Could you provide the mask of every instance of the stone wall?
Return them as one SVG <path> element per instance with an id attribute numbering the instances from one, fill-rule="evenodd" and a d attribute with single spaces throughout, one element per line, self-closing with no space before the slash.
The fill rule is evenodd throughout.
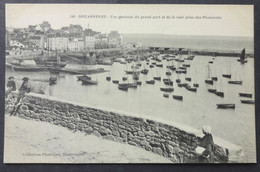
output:
<path id="1" fill-rule="evenodd" d="M 197 147 L 200 138 L 193 129 L 183 127 L 182 125 L 175 124 L 167 122 L 163 122 L 149 118 L 140 117 L 133 114 L 124 113 L 113 110 L 107 110 L 102 108 L 72 103 L 47 96 L 30 93 L 24 98 L 23 103 L 18 110 L 17 115 L 24 118 L 40 121 L 45 121 L 53 124 L 62 126 L 74 130 L 78 130 L 86 133 L 87 134 L 92 134 L 105 139 L 128 144 L 133 145 L 166 157 L 175 163 L 188 163 L 197 162 L 198 156 L 195 152 L 195 148 Z M 241 153 L 241 149 L 229 143 L 222 145 L 216 149 L 215 154 L 217 162 L 227 163 L 232 156 L 236 157 L 238 153 Z M 6 101 L 6 114 L 13 109 L 12 101 Z M 216 141 L 215 136 L 214 139 L 215 143 L 219 145 Z M 13 93 L 14 97 L 17 93 Z"/>

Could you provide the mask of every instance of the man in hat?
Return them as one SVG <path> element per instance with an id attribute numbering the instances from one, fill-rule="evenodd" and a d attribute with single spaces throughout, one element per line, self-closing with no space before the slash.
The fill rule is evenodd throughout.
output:
<path id="1" fill-rule="evenodd" d="M 13 116 L 14 114 L 14 117 L 22 104 L 22 101 L 25 95 L 25 94 L 30 92 L 31 88 L 30 89 L 29 79 L 28 77 L 24 77 L 22 80 L 23 80 L 23 82 L 20 88 L 19 87 L 19 91 L 18 95 L 17 100 L 13 109 L 11 113 L 10 112 L 10 116 Z M 19 102 L 20 104 L 17 106 L 16 106 Z"/>
<path id="2" fill-rule="evenodd" d="M 16 84 L 14 80 L 14 77 L 12 76 L 11 75 L 8 79 L 7 86 L 6 95 L 5 95 L 7 99 L 8 96 L 11 92 L 16 90 Z"/>
<path id="3" fill-rule="evenodd" d="M 21 80 L 23 80 L 23 82 L 20 88 L 19 87 L 19 92 L 16 104 L 18 104 L 20 100 L 24 97 L 25 93 L 29 93 L 31 89 L 29 82 L 29 78 L 27 77 L 25 77 Z"/>

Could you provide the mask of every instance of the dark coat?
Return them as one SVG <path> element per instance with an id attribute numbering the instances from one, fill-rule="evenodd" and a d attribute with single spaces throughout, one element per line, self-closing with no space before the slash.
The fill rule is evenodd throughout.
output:
<path id="1" fill-rule="evenodd" d="M 9 89 L 10 87 L 12 91 L 15 91 L 16 90 L 16 86 L 15 81 L 9 81 L 7 82 L 7 86 Z"/>

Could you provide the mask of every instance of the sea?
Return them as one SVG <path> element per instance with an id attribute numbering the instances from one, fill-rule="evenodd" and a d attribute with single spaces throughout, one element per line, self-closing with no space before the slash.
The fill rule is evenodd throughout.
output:
<path id="1" fill-rule="evenodd" d="M 254 58 L 248 58 L 248 62 L 244 64 L 240 64 L 235 57 L 227 57 L 197 56 L 191 61 L 186 61 L 183 63 L 191 65 L 187 70 L 187 74 L 177 74 L 173 71 L 170 77 L 165 74 L 169 71 L 165 66 L 172 65 L 178 66 L 177 62 L 162 61 L 163 67 L 158 67 L 150 68 L 146 61 L 141 61 L 142 66 L 139 69 L 149 69 L 148 75 L 140 74 L 139 80 L 143 84 L 135 88 L 130 88 L 126 91 L 119 90 L 117 85 L 111 82 L 118 79 L 120 83 L 129 82 L 133 82 L 131 75 L 126 75 L 125 70 L 131 70 L 131 63 L 125 64 L 115 63 L 111 66 L 92 65 L 76 67 L 87 67 L 88 69 L 103 68 L 110 72 L 90 75 L 92 79 L 98 81 L 98 85 L 84 85 L 78 80 L 76 75 L 65 74 L 59 73 L 57 84 L 50 86 L 47 82 L 43 84 L 36 83 L 41 86 L 45 94 L 66 100 L 114 109 L 127 112 L 159 118 L 164 120 L 177 122 L 200 130 L 205 125 L 211 125 L 213 135 L 224 139 L 241 147 L 244 152 L 244 162 L 256 162 L 255 113 L 255 106 L 250 104 L 242 104 L 239 100 L 250 99 L 239 97 L 239 93 L 249 93 L 253 94 L 253 101 L 255 96 L 254 87 Z M 204 49 L 225 50 L 239 52 L 245 47 L 247 52 L 253 52 L 253 39 L 248 38 L 228 37 L 211 37 L 159 35 L 123 35 L 123 40 L 129 42 L 139 42 L 146 46 L 157 46 L 178 47 L 196 49 Z M 169 88 L 161 81 L 155 81 L 155 85 L 146 84 L 146 80 L 151 80 L 155 75 L 174 80 L 173 84 L 174 92 L 169 93 L 169 98 L 165 98 L 159 88 Z M 30 76 L 33 85 L 33 80 L 40 79 L 48 79 L 50 74 L 46 72 L 37 72 L 33 73 L 23 72 L 16 72 L 7 70 L 5 76 L 14 75 L 18 81 L 24 76 Z M 175 81 L 178 78 L 192 86 L 195 83 L 200 84 L 196 92 L 191 92 L 183 88 L 178 87 Z M 236 105 L 235 109 L 218 109 L 216 105 L 221 103 L 231 103 Z M 204 82 L 208 75 L 219 78 L 213 85 L 209 85 Z M 209 87 L 224 92 L 224 97 L 219 97 L 212 93 L 208 92 Z M 237 85 L 227 84 L 231 80 L 243 80 L 242 85 Z M 172 94 L 183 96 L 183 101 L 179 101 L 172 98 Z M 221 74 L 232 74 L 231 79 L 223 78 Z M 127 77 L 129 81 L 122 81 L 122 77 Z M 185 77 L 191 77 L 191 81 L 185 81 Z M 111 77 L 111 81 L 106 80 L 107 75 Z M 67 69 L 76 65 L 68 65 Z M 183 54 L 183 58 L 188 57 Z M 212 65 L 209 61 L 213 61 Z"/>

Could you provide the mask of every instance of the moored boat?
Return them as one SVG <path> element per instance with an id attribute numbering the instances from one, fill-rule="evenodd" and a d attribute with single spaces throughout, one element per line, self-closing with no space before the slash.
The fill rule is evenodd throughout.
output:
<path id="1" fill-rule="evenodd" d="M 178 101 L 183 101 L 183 96 L 175 95 L 173 95 L 173 99 L 180 100 Z"/>
<path id="2" fill-rule="evenodd" d="M 214 89 L 208 89 L 208 92 L 213 93 L 214 93 L 218 90 Z"/>
<path id="3" fill-rule="evenodd" d="M 199 84 L 195 83 L 192 85 L 197 88 L 199 87 Z"/>
<path id="4" fill-rule="evenodd" d="M 98 83 L 98 81 L 95 81 L 90 79 L 86 77 L 85 77 L 81 79 L 83 85 L 97 85 Z"/>
<path id="5" fill-rule="evenodd" d="M 169 95 L 167 94 L 163 94 L 163 97 L 168 98 L 169 98 Z"/>
<path id="6" fill-rule="evenodd" d="M 120 83 L 119 82 L 119 80 L 113 80 L 112 82 L 116 84 Z"/>
<path id="7" fill-rule="evenodd" d="M 128 86 L 126 85 L 118 85 L 118 89 L 125 91 L 128 91 Z"/>
<path id="8" fill-rule="evenodd" d="M 219 96 L 220 97 L 224 97 L 224 92 L 219 91 L 215 91 L 215 95 Z"/>
<path id="9" fill-rule="evenodd" d="M 158 80 L 161 81 L 161 77 L 153 77 L 154 80 Z"/>
<path id="10" fill-rule="evenodd" d="M 217 81 L 219 79 L 216 77 L 212 77 L 210 78 L 214 81 Z"/>
<path id="11" fill-rule="evenodd" d="M 111 80 L 111 77 L 107 76 L 109 77 L 106 77 L 106 80 L 109 81 Z"/>
<path id="12" fill-rule="evenodd" d="M 191 81 L 191 78 L 189 77 L 185 77 L 186 82 L 187 81 Z"/>
<path id="13" fill-rule="evenodd" d="M 206 79 L 205 82 L 207 84 L 213 85 L 213 80 L 209 79 Z"/>
<path id="14" fill-rule="evenodd" d="M 233 84 L 242 85 L 242 82 L 244 81 L 228 81 L 229 84 Z"/>
<path id="15" fill-rule="evenodd" d="M 231 78 L 231 74 L 222 74 L 222 77 L 227 78 Z"/>
<path id="16" fill-rule="evenodd" d="M 235 104 L 216 104 L 217 106 L 217 108 L 224 109 L 235 109 Z"/>
<path id="17" fill-rule="evenodd" d="M 160 88 L 161 91 L 168 92 L 173 92 L 174 90 L 174 88 Z"/>
<path id="18" fill-rule="evenodd" d="M 154 80 L 150 80 L 145 82 L 148 84 L 154 84 L 156 82 Z"/>
<path id="19" fill-rule="evenodd" d="M 255 104 L 255 101 L 253 100 L 241 100 L 240 99 L 241 103 L 246 104 Z"/>
<path id="20" fill-rule="evenodd" d="M 252 98 L 252 94 L 246 93 L 239 93 L 239 96 L 242 97 Z"/>

